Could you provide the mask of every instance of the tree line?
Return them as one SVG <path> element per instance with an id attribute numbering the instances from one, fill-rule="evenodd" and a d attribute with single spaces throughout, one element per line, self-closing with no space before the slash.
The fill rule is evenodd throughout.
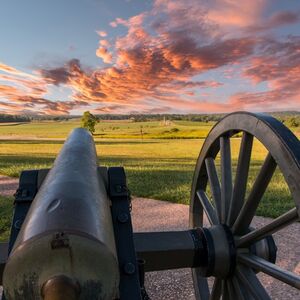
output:
<path id="1" fill-rule="evenodd" d="M 4 114 L 0 114 L 0 123 L 8 123 L 13 122 L 11 123 L 18 122 L 29 122 L 32 120 L 29 117 L 21 115 L 14 115 Z"/>
<path id="2" fill-rule="evenodd" d="M 227 114 L 126 114 L 122 115 L 118 114 L 101 114 L 96 115 L 92 115 L 99 121 L 104 120 L 129 120 L 133 122 L 158 121 L 164 120 L 175 121 L 207 122 L 216 122 L 223 118 Z M 0 114 L 0 123 L 13 122 L 20 122 L 43 121 L 65 121 L 73 119 L 77 119 L 81 117 L 77 115 L 52 116 L 40 115 L 18 115 Z M 275 112 L 273 113 L 269 113 L 286 125 L 290 127 L 300 127 L 300 112 Z"/>

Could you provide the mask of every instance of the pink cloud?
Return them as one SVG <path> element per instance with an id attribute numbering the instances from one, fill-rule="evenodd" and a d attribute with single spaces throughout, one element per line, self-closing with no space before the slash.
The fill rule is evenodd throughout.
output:
<path id="1" fill-rule="evenodd" d="M 247 29 L 247 31 L 255 33 L 257 32 L 269 30 L 273 30 L 279 27 L 297 23 L 300 21 L 300 12 L 282 11 L 281 12 L 277 12 L 265 20 L 262 21 L 255 24 L 250 25 Z"/>
<path id="2" fill-rule="evenodd" d="M 125 26 L 127 33 L 114 39 L 102 39 L 107 36 L 106 31 L 97 31 L 100 38 L 96 55 L 110 66 L 91 69 L 84 68 L 76 58 L 60 66 L 38 70 L 37 75 L 26 74 L 4 64 L 0 64 L 0 70 L 5 73 L 0 79 L 6 82 L 0 89 L 0 96 L 11 103 L 12 107 L 23 103 L 27 109 L 41 108 L 46 112 L 67 113 L 75 107 L 82 107 L 91 104 L 100 106 L 94 111 L 103 112 L 129 111 L 152 112 L 164 112 L 170 109 L 181 112 L 227 112 L 239 109 L 264 109 L 266 104 L 270 108 L 294 107 L 299 104 L 300 51 L 298 38 L 278 39 L 264 37 L 264 32 L 271 28 L 297 23 L 299 18 L 296 12 L 279 12 L 263 19 L 266 0 L 249 0 L 241 2 L 229 0 L 218 0 L 203 2 L 196 0 L 177 1 L 165 0 L 155 0 L 152 9 L 127 19 L 117 18 L 109 24 L 113 27 Z M 224 102 L 217 101 L 210 90 L 223 88 L 222 80 L 196 80 L 194 76 L 200 76 L 214 70 L 222 70 L 224 76 L 234 78 L 236 68 L 240 68 L 241 80 L 253 82 L 253 87 L 263 82 L 267 83 L 268 89 L 262 92 L 241 91 L 234 93 Z M 73 90 L 72 101 L 52 101 L 45 99 L 49 85 L 65 85 Z"/>
<path id="3" fill-rule="evenodd" d="M 209 1 L 209 6 L 207 16 L 208 20 L 214 22 L 220 26 L 239 27 L 243 27 L 250 26 L 256 24 L 260 21 L 262 17 L 262 13 L 268 1 L 262 0 L 249 0 L 243 1 L 221 0 L 215 0 L 213 1 Z"/>
<path id="4" fill-rule="evenodd" d="M 300 102 L 300 37 L 291 37 L 283 42 L 281 42 L 274 40 L 265 40 L 261 46 L 262 48 L 260 56 L 256 56 L 251 60 L 251 64 L 244 69 L 244 76 L 251 79 L 256 84 L 264 82 L 268 83 L 269 90 L 262 92 L 246 92 L 233 95 L 230 100 L 231 104 L 242 106 L 248 109 L 253 109 L 266 106 L 272 110 L 285 109 L 289 108 L 292 109 L 299 108 Z"/>
<path id="5" fill-rule="evenodd" d="M 119 25 L 123 25 L 126 26 L 128 25 L 128 21 L 127 21 L 124 19 L 120 18 L 116 18 L 114 21 L 110 22 L 110 25 L 115 28 L 116 27 Z"/>
<path id="6" fill-rule="evenodd" d="M 43 114 L 67 114 L 72 109 L 82 106 L 86 106 L 87 103 L 79 100 L 75 101 L 51 101 L 45 98 L 48 91 L 48 87 L 52 84 L 66 83 L 68 81 L 67 74 L 63 74 L 62 68 L 60 68 L 46 72 L 45 70 L 39 72 L 38 75 L 34 75 L 20 71 L 2 63 L 0 66 L 0 81 L 5 82 L 0 84 L 0 99 L 4 99 L 4 101 L 0 101 L 0 112 L 21 113 L 27 112 Z"/>
<path id="7" fill-rule="evenodd" d="M 99 41 L 99 44 L 104 47 L 110 47 L 110 44 L 108 40 L 103 39 Z"/>
<path id="8" fill-rule="evenodd" d="M 214 35 L 214 27 L 204 21 L 205 14 L 200 5 L 194 6 L 193 14 L 202 13 L 196 17 L 197 22 L 188 21 L 187 16 L 191 15 L 190 5 L 195 5 L 196 1 L 188 1 L 188 5 L 181 2 L 172 3 L 168 1 L 160 3 L 156 2 L 153 11 L 149 14 L 144 13 L 126 20 L 118 18 L 114 21 L 127 27 L 127 35 L 116 39 L 114 47 L 116 55 L 116 63 L 111 67 L 103 69 L 96 69 L 88 74 L 83 70 L 79 64 L 67 64 L 62 75 L 68 74 L 68 83 L 78 93 L 74 95 L 74 99 L 82 99 L 96 103 L 109 101 L 119 105 L 128 105 L 128 101 L 136 104 L 145 102 L 183 110 L 196 108 L 205 110 L 219 106 L 221 110 L 226 110 L 228 106 L 217 103 L 210 104 L 193 99 L 196 95 L 193 89 L 218 88 L 223 84 L 215 81 L 197 82 L 189 80 L 191 77 L 219 67 L 234 64 L 252 55 L 258 41 L 254 38 L 245 37 L 226 39 L 208 39 L 212 31 Z M 149 15 L 155 15 L 158 8 L 167 15 L 168 24 L 161 22 L 160 15 L 151 23 L 158 34 L 151 34 L 144 28 L 143 24 Z M 100 42 L 100 46 L 97 50 L 97 56 L 101 57 L 104 62 L 112 63 L 112 55 Z M 46 69 L 44 73 L 54 73 L 61 70 L 55 68 L 55 72 Z M 199 36 L 205 37 L 202 44 L 198 42 Z M 56 76 L 60 81 L 65 82 L 65 77 Z"/>
<path id="9" fill-rule="evenodd" d="M 96 31 L 99 36 L 102 37 L 106 37 L 107 35 L 106 31 Z"/>
<path id="10" fill-rule="evenodd" d="M 116 21 L 112 21 L 109 23 L 111 27 L 112 26 L 114 28 L 115 28 L 119 25 L 118 24 Z"/>

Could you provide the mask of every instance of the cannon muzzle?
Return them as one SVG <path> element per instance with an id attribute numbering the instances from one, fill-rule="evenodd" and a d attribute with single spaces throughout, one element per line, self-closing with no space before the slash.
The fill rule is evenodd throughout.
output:
<path id="1" fill-rule="evenodd" d="M 42 290 L 42 296 L 44 300 L 66 300 L 64 299 L 73 300 L 78 300 L 79 298 L 80 292 L 80 288 L 78 284 L 71 279 L 65 276 L 54 276 L 56 277 L 50 279 L 43 285 Z"/>
<path id="2" fill-rule="evenodd" d="M 92 136 L 85 129 L 79 128 L 73 131 L 65 143 L 52 168 L 45 179 L 30 208 L 17 239 L 11 252 L 4 271 L 3 283 L 6 299 L 47 299 L 113 299 L 118 297 L 119 272 L 110 207 L 109 201 L 104 182 L 98 175 L 96 150 Z"/>

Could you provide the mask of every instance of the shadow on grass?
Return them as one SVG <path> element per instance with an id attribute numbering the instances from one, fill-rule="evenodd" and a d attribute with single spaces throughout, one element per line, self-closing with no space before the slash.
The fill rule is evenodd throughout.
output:
<path id="1" fill-rule="evenodd" d="M 55 157 L 48 157 L 28 156 L 6 155 L 0 155 L 0 173 L 4 175 L 15 177 L 18 177 L 21 172 L 21 171 L 26 170 L 38 169 L 51 167 L 54 161 Z"/>
<path id="2" fill-rule="evenodd" d="M 96 140 L 95 143 L 97 145 L 118 145 L 131 144 L 135 145 L 136 144 L 140 145 L 147 144 L 157 144 L 161 143 L 161 140 L 154 140 L 156 139 L 150 140 L 125 139 L 123 140 L 119 138 L 115 140 L 109 139 L 111 140 L 104 140 L 106 139 L 100 140 Z M 50 140 L 45 139 L 41 140 L 37 139 L 30 140 L 17 140 L 14 139 L 10 140 L 0 140 L 0 144 L 46 144 L 63 144 L 65 139 L 63 140 L 64 139 L 54 140 L 56 139 Z"/>
<path id="3" fill-rule="evenodd" d="M 155 140 L 157 139 L 149 140 L 138 140 L 134 139 L 130 140 L 131 139 L 125 139 L 123 140 L 119 138 L 119 141 L 118 139 L 114 140 L 110 139 L 111 140 L 106 140 L 104 139 L 100 141 L 98 140 L 95 141 L 96 146 L 97 145 L 119 145 L 130 144 L 135 145 L 152 144 L 160 144 L 161 142 L 161 140 Z"/>
<path id="4" fill-rule="evenodd" d="M 192 166 L 192 169 L 194 169 L 196 164 L 196 159 L 194 162 L 191 158 L 187 158 L 155 157 L 157 158 L 152 157 L 148 157 L 144 156 L 139 158 L 135 158 L 132 156 L 120 155 L 111 157 L 104 155 L 99 155 L 98 158 L 99 164 L 103 166 L 113 166 L 134 167 L 140 167 L 138 168 L 153 166 L 164 168 L 168 167 L 173 168 L 173 166 Z"/>
<path id="5" fill-rule="evenodd" d="M 47 144 L 51 145 L 52 144 L 62 144 L 65 142 L 62 140 L 40 140 L 36 139 L 38 140 L 0 140 L 0 144 L 43 144 L 47 145 Z"/>
<path id="6" fill-rule="evenodd" d="M 0 127 L 11 126 L 17 126 L 21 125 L 30 124 L 30 122 L 21 122 L 19 123 L 10 123 L 12 124 L 9 123 L 1 124 Z"/>
<path id="7" fill-rule="evenodd" d="M 134 196 L 146 197 L 180 203 L 189 204 L 190 192 L 195 165 L 194 161 L 189 158 L 142 157 L 138 158 L 123 156 L 112 157 L 108 156 L 99 156 L 100 165 L 105 166 L 124 166 L 127 177 L 129 188 Z M 277 217 L 289 209 L 295 206 L 285 182 L 280 177 L 275 175 L 275 180 L 271 184 L 259 206 L 256 214 L 272 217 Z M 55 158 L 54 156 L 43 156 L 45 157 L 31 156 L 2 155 L 0 158 L 0 173 L 11 176 L 17 177 L 22 170 L 48 168 L 52 166 Z M 249 176 L 249 189 L 253 183 L 256 176 L 255 177 L 255 172 Z M 258 162 L 258 161 L 254 163 L 254 170 Z"/>

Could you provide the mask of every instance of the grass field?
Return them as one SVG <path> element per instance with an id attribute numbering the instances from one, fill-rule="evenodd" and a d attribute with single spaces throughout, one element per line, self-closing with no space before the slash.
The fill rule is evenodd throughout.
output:
<path id="1" fill-rule="evenodd" d="M 6 197 L 0 196 L 0 242 L 7 241 L 9 237 L 11 222 L 12 213 L 13 207 L 13 201 L 12 197 Z"/>
<path id="2" fill-rule="evenodd" d="M 147 122 L 115 121 L 102 121 L 96 125 L 96 131 L 94 137 L 96 139 L 110 138 L 119 139 L 171 139 L 175 138 L 180 139 L 205 138 L 213 123 L 211 122 L 206 123 L 181 121 L 175 122 L 167 121 L 166 123 L 157 121 Z M 26 123 L 14 123 L 12 126 L 6 123 L 2 126 L 0 122 L 0 138 L 21 139 L 48 139 L 64 139 L 74 127 L 80 127 L 80 123 L 79 120 L 70 120 L 68 121 L 58 122 L 50 121 Z"/>
<path id="3" fill-rule="evenodd" d="M 141 126 L 149 131 L 149 136 L 154 137 L 164 135 L 163 131 L 169 131 L 173 128 L 178 128 L 179 132 L 174 130 L 173 135 L 186 131 L 188 136 L 194 136 L 197 131 L 200 137 L 205 137 L 212 125 L 190 122 L 183 122 L 173 123 L 168 126 L 164 126 L 158 122 L 132 123 L 121 122 L 99 123 L 96 133 L 101 132 L 101 128 L 107 128 L 103 131 L 111 138 L 100 138 L 96 134 L 96 146 L 100 165 L 111 166 L 125 166 L 129 187 L 133 195 L 138 196 L 166 200 L 178 203 L 188 204 L 191 184 L 196 161 L 204 139 L 176 139 L 164 139 L 144 138 L 133 138 L 139 131 Z M 22 170 L 27 169 L 50 168 L 63 143 L 63 139 L 73 127 L 79 126 L 77 121 L 57 123 L 48 122 L 8 126 L 0 126 L 0 163 L 0 174 L 17 177 Z M 281 174 L 278 169 L 258 209 L 257 214 L 274 218 L 294 206 L 289 191 Z M 257 173 L 266 155 L 266 149 L 257 141 L 254 146 L 254 151 L 252 157 L 252 164 L 249 176 L 248 190 L 250 190 Z M 9 220 L 8 215 L 12 208 L 11 199 L 1 197 L 0 205 L 0 239 L 7 236 Z M 234 173 L 239 149 L 240 138 L 232 139 L 233 169 Z M 3 136 L 10 139 L 3 141 Z M 119 140 L 119 136 L 127 137 Z"/>

